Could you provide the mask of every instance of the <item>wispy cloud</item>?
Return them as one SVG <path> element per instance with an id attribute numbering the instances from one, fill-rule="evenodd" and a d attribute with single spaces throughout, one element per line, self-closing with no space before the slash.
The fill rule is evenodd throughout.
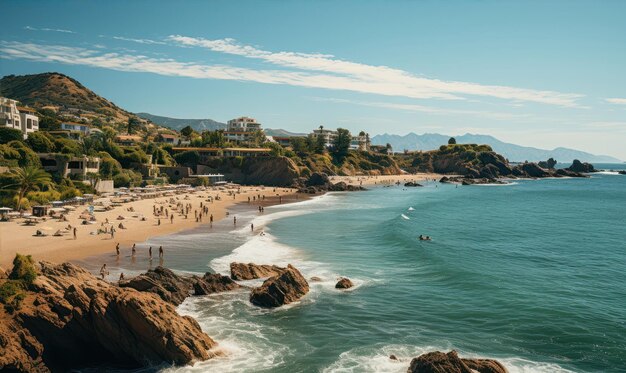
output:
<path id="1" fill-rule="evenodd" d="M 162 45 L 166 44 L 165 42 L 148 39 L 143 39 L 131 38 L 119 36 L 113 36 L 112 39 L 116 39 L 117 40 L 133 42 L 142 44 L 155 45 Z"/>
<path id="2" fill-rule="evenodd" d="M 606 101 L 613 104 L 626 105 L 626 98 L 607 98 Z"/>
<path id="3" fill-rule="evenodd" d="M 528 114 L 516 114 L 487 111 L 463 110 L 442 108 L 413 104 L 406 104 L 386 102 L 360 101 L 336 98 L 315 97 L 311 97 L 311 99 L 318 101 L 373 107 L 388 109 L 393 110 L 398 110 L 414 112 L 422 112 L 437 115 L 457 115 L 474 116 L 502 120 L 526 119 L 532 116 Z"/>
<path id="4" fill-rule="evenodd" d="M 25 26 L 24 29 L 32 31 L 37 31 L 54 32 L 67 33 L 71 34 L 75 34 L 75 32 L 70 30 L 63 29 L 43 28 L 38 28 L 30 26 Z"/>
<path id="5" fill-rule="evenodd" d="M 467 82 L 451 81 L 420 77 L 405 71 L 385 66 L 377 66 L 343 60 L 328 54 L 315 54 L 292 52 L 274 52 L 263 50 L 253 46 L 239 44 L 233 39 L 228 38 L 215 40 L 177 35 L 171 35 L 166 39 L 182 46 L 192 46 L 205 48 L 215 52 L 223 53 L 261 60 L 280 67 L 322 72 L 344 77 L 349 84 L 334 89 L 345 89 L 368 93 L 422 99 L 429 98 L 454 100 L 465 99 L 464 95 L 475 96 L 484 96 L 501 99 L 534 102 L 569 107 L 575 107 L 579 106 L 577 102 L 584 95 L 492 85 L 485 85 Z"/>

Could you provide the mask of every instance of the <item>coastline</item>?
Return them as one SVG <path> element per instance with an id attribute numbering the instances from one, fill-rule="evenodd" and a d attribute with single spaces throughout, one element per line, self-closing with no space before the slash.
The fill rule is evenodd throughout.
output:
<path id="1" fill-rule="evenodd" d="M 14 221 L 0 223 L 0 267 L 10 267 L 15 254 L 32 255 L 37 261 L 49 261 L 59 263 L 86 258 L 108 253 L 115 253 L 115 247 L 118 242 L 121 249 L 127 249 L 135 243 L 143 242 L 151 238 L 163 236 L 209 224 L 209 217 L 205 216 L 202 221 L 196 222 L 192 211 L 199 209 L 201 201 L 209 208 L 208 215 L 212 214 L 215 222 L 224 218 L 229 208 L 239 203 L 247 203 L 249 197 L 265 195 L 264 206 L 279 202 L 279 196 L 288 198 L 296 194 L 296 190 L 291 188 L 278 188 L 258 186 L 242 186 L 234 196 L 229 196 L 225 190 L 209 190 L 152 199 L 146 199 L 125 203 L 108 211 L 94 213 L 97 220 L 96 224 L 81 225 L 80 215 L 88 206 L 77 206 L 75 210 L 66 214 L 67 222 L 50 218 L 34 226 L 28 226 Z M 153 215 L 153 205 L 169 207 L 171 197 L 175 202 L 190 203 L 192 207 L 187 220 L 182 214 L 176 213 L 172 222 L 164 217 L 161 218 L 161 225 L 158 225 L 158 217 Z M 110 234 L 90 234 L 99 229 L 106 218 L 116 228 L 115 237 L 111 238 Z M 69 224 L 77 229 L 77 239 L 73 239 L 71 231 L 61 236 L 52 236 L 58 230 L 63 230 Z M 47 236 L 41 237 L 33 236 L 37 230 L 42 230 Z M 126 229 L 118 229 L 118 223 L 123 223 Z M 208 197 L 213 197 L 212 202 L 207 202 Z M 141 221 L 141 216 L 145 216 L 145 221 Z M 119 215 L 125 218 L 118 221 Z M 221 200 L 214 199 L 219 195 Z M 255 200 L 254 205 L 260 205 Z M 131 206 L 134 211 L 128 211 Z"/>
<path id="2" fill-rule="evenodd" d="M 431 181 L 435 180 L 437 181 L 446 175 L 434 173 L 418 173 L 416 174 L 384 175 L 374 176 L 365 175 L 355 176 L 330 176 L 329 178 L 332 183 L 344 182 L 349 185 L 360 186 L 389 185 L 394 184 L 397 182 L 404 183 L 408 182 Z"/>

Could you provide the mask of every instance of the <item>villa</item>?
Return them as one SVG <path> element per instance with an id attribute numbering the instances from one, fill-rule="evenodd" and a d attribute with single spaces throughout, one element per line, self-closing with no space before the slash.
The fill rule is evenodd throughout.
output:
<path id="1" fill-rule="evenodd" d="M 16 100 L 0 97 L 0 127 L 6 127 L 18 130 L 22 132 L 24 139 L 28 138 L 28 134 L 39 130 L 39 118 L 35 115 L 35 111 L 32 109 L 24 107 L 18 107 Z"/>
<path id="2" fill-rule="evenodd" d="M 228 121 L 226 131 L 224 131 L 224 135 L 226 139 L 230 141 L 241 142 L 248 142 L 253 134 L 257 131 L 262 131 L 261 124 L 257 122 L 254 118 L 246 117 L 240 117 Z"/>
<path id="3" fill-rule="evenodd" d="M 38 156 L 41 162 L 43 169 L 48 172 L 60 172 L 64 178 L 70 175 L 80 175 L 84 177 L 89 173 L 98 173 L 100 165 L 100 157 L 94 157 L 83 156 L 79 157 L 71 157 L 66 162 L 57 155 L 50 153 L 37 153 Z M 64 163 L 65 165 L 64 169 L 60 170 Z"/>

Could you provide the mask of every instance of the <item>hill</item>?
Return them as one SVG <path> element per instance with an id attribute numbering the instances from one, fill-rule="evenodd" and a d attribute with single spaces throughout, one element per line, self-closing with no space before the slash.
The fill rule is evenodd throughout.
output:
<path id="1" fill-rule="evenodd" d="M 475 134 L 466 134 L 461 136 L 454 136 L 458 144 L 485 144 L 490 146 L 496 152 L 502 155 L 511 161 L 517 162 L 526 161 L 538 161 L 545 160 L 552 157 L 560 162 L 569 163 L 576 159 L 586 162 L 609 163 L 621 162 L 621 160 L 610 156 L 602 155 L 596 155 L 574 149 L 570 149 L 561 147 L 550 150 L 522 146 L 501 141 L 492 136 Z M 377 135 L 372 138 L 372 144 L 377 145 L 383 145 L 390 143 L 395 151 L 410 150 L 434 150 L 439 148 L 442 144 L 446 144 L 448 140 L 451 136 L 439 134 L 429 134 L 419 135 L 414 133 L 410 133 L 404 136 L 389 134 Z"/>
<path id="2" fill-rule="evenodd" d="M 50 109 L 61 115 L 65 115 L 77 121 L 83 118 L 89 120 L 98 117 L 112 121 L 127 121 L 129 117 L 134 117 L 135 115 L 120 108 L 108 100 L 98 95 L 73 78 L 59 73 L 50 72 L 38 74 L 17 76 L 13 75 L 4 76 L 0 81 L 0 96 L 6 97 L 20 101 L 23 105 L 27 105 L 39 110 L 44 109 Z"/>
<path id="3" fill-rule="evenodd" d="M 156 124 L 178 131 L 187 126 L 191 126 L 195 130 L 199 132 L 209 130 L 217 130 L 226 128 L 226 124 L 210 119 L 183 119 L 160 116 L 141 112 L 143 113 L 135 113 L 139 117 L 150 121 Z"/>
<path id="4" fill-rule="evenodd" d="M 292 132 L 282 129 L 272 129 L 268 128 L 264 130 L 265 134 L 269 136 L 289 137 L 298 136 L 307 136 L 307 134 L 305 133 L 298 133 Z"/>

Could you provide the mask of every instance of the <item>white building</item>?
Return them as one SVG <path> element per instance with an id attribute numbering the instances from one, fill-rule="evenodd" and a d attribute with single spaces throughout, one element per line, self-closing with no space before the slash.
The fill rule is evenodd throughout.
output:
<path id="1" fill-rule="evenodd" d="M 20 112 L 16 100 L 0 97 L 0 127 L 6 127 L 18 130 L 23 133 L 24 138 L 27 138 L 28 134 L 39 130 L 39 125 L 38 118 L 35 114 L 34 110 L 26 108 L 21 108 L 25 112 Z"/>
<path id="2" fill-rule="evenodd" d="M 315 138 L 321 135 L 324 139 L 324 144 L 326 148 L 331 148 L 334 146 L 334 142 L 338 135 L 338 131 L 325 129 L 321 125 L 319 128 L 312 131 L 311 135 Z M 352 136 L 351 138 L 350 149 L 355 150 L 362 150 L 366 151 L 369 150 L 368 136 Z"/>
<path id="3" fill-rule="evenodd" d="M 322 125 L 319 128 L 312 131 L 312 136 L 316 138 L 320 136 L 324 138 L 324 144 L 326 148 L 332 148 L 335 140 L 338 134 L 338 132 L 333 130 L 324 129 Z"/>
<path id="4" fill-rule="evenodd" d="M 21 130 L 23 134 L 27 137 L 31 133 L 39 130 L 39 119 L 36 115 L 36 111 L 32 109 L 24 107 L 17 107 L 20 114 L 21 126 Z"/>
<path id="5" fill-rule="evenodd" d="M 226 130 L 224 133 L 225 138 L 230 141 L 244 142 L 248 141 L 254 132 L 260 130 L 262 131 L 261 124 L 257 122 L 254 118 L 244 117 L 240 117 L 228 121 Z"/>

